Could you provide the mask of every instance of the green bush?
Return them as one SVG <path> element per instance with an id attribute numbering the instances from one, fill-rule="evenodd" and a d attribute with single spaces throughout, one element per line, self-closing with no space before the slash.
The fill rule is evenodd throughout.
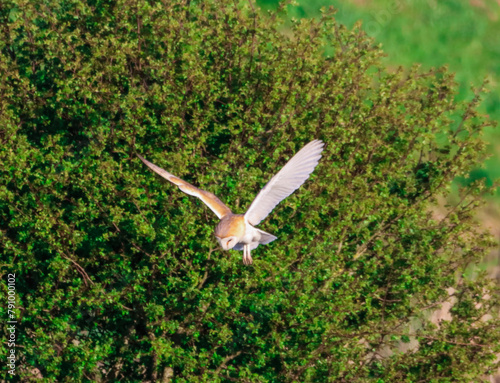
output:
<path id="1" fill-rule="evenodd" d="M 478 381 L 498 366 L 495 353 L 500 351 L 498 290 L 483 274 L 467 278 L 470 268 L 488 252 L 493 241 L 479 230 L 472 217 L 486 187 L 477 181 L 464 188 L 461 201 L 439 217 L 433 214 L 437 199 L 448 194 L 452 179 L 467 174 L 484 156 L 483 128 L 492 124 L 476 112 L 481 93 L 467 105 L 455 102 L 453 76 L 445 71 L 387 71 L 379 64 L 382 53 L 359 29 L 347 30 L 326 13 L 320 20 L 285 21 L 281 11 L 263 16 L 253 4 L 224 1 L 180 2 L 73 0 L 4 0 L 0 9 L 0 138 L 1 142 L 0 225 L 2 276 L 15 272 L 19 310 L 17 379 L 59 382 L 91 381 L 254 382 L 358 382 Z M 277 208 L 260 227 L 278 236 L 278 240 L 253 252 L 254 266 L 243 267 L 240 252 L 222 253 L 212 233 L 218 219 L 199 201 L 188 196 L 146 168 L 134 154 L 134 150 L 177 176 L 216 194 L 236 212 L 243 213 L 262 186 L 300 148 L 315 137 L 327 144 L 322 160 L 310 180 Z M 436 325 L 428 318 L 446 300 L 452 301 L 451 318 Z"/>

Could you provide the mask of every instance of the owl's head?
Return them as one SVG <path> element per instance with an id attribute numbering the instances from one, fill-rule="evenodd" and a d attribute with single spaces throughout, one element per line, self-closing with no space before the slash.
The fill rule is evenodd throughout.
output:
<path id="1" fill-rule="evenodd" d="M 216 237 L 223 250 L 229 250 L 231 249 L 239 242 L 237 237 L 233 236 L 229 236 L 231 237 L 221 238 Z"/>
<path id="2" fill-rule="evenodd" d="M 215 235 L 222 248 L 225 250 L 229 250 L 233 248 L 239 241 L 242 236 L 244 236 L 245 230 L 245 223 L 243 215 L 232 215 L 223 217 L 217 226 L 215 230 Z"/>

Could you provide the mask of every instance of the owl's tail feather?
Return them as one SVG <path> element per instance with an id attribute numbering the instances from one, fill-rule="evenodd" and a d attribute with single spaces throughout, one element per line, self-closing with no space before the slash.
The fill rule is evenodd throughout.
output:
<path id="1" fill-rule="evenodd" d="M 259 229 L 257 229 L 261 235 L 261 237 L 259 241 L 260 244 L 267 244 L 277 239 L 277 237 L 271 234 L 266 232 Z"/>

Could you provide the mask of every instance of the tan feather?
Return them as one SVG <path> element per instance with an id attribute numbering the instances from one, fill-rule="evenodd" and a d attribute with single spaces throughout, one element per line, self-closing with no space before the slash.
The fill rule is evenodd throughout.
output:
<path id="1" fill-rule="evenodd" d="M 215 236 L 219 238 L 224 238 L 232 236 L 241 237 L 244 235 L 246 226 L 245 223 L 244 215 L 240 214 L 236 215 L 237 214 L 228 215 L 221 219 L 215 230 Z"/>
<path id="2" fill-rule="evenodd" d="M 136 154 L 141 160 L 146 165 L 155 172 L 172 183 L 178 186 L 180 190 L 189 195 L 195 196 L 201 200 L 216 214 L 218 218 L 221 218 L 232 213 L 230 209 L 218 198 L 212 193 L 202 190 L 183 180 L 175 176 L 161 168 L 148 161 L 138 154 Z"/>

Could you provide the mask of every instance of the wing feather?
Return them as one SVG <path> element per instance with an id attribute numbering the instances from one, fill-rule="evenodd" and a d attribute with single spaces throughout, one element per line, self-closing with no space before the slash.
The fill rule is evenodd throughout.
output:
<path id="1" fill-rule="evenodd" d="M 245 215 L 245 217 L 251 225 L 257 225 L 274 209 L 276 205 L 295 191 L 307 180 L 319 162 L 325 144 L 320 140 L 313 140 L 301 149 L 262 189 L 252 203 Z"/>
<path id="2" fill-rule="evenodd" d="M 189 195 L 195 196 L 204 202 L 219 218 L 232 213 L 230 209 L 219 199 L 212 193 L 202 190 L 179 178 L 148 161 L 138 154 L 136 154 L 141 160 L 146 165 L 155 172 L 172 183 L 178 186 L 180 190 Z"/>

